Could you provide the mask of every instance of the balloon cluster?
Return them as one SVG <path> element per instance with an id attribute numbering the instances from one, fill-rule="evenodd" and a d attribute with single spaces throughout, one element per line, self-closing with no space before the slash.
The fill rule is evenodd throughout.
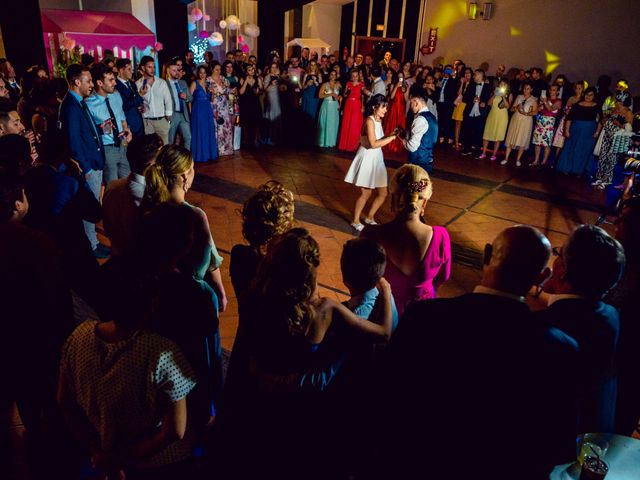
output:
<path id="1" fill-rule="evenodd" d="M 228 29 L 234 31 L 238 31 L 238 46 L 244 53 L 248 53 L 250 49 L 243 36 L 239 34 L 242 26 L 244 35 L 250 38 L 257 38 L 260 34 L 260 29 L 257 25 L 249 23 L 243 25 L 240 20 L 236 15 L 229 15 L 224 19 L 220 20 L 218 24 L 221 30 Z M 212 17 L 203 13 L 201 9 L 196 7 L 190 10 L 188 18 L 188 31 L 192 32 L 196 30 L 196 22 L 201 20 L 210 21 Z M 219 32 L 209 32 L 204 30 L 199 32 L 198 37 L 201 39 L 207 39 L 211 47 L 221 46 L 224 41 L 222 34 Z"/>

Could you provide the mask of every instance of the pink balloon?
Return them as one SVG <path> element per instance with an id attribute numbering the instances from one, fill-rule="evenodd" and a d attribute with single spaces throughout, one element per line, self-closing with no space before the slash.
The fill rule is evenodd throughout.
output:
<path id="1" fill-rule="evenodd" d="M 238 38 L 238 42 L 243 43 L 244 41 L 244 39 L 242 35 L 239 35 Z"/>
<path id="2" fill-rule="evenodd" d="M 203 11 L 198 8 L 193 8 L 190 13 L 194 19 L 194 20 L 198 21 L 202 19 L 203 17 Z"/>
<path id="3" fill-rule="evenodd" d="M 249 53 L 250 50 L 248 45 L 247 44 L 243 44 L 241 47 L 242 52 L 246 54 Z"/>
<path id="4" fill-rule="evenodd" d="M 208 21 L 212 20 L 211 19 L 210 15 L 206 14 L 203 16 L 203 20 Z"/>
<path id="5" fill-rule="evenodd" d="M 161 42 L 157 42 L 155 45 L 155 50 L 159 52 L 160 51 L 163 49 L 163 44 Z"/>
<path id="6" fill-rule="evenodd" d="M 199 38 L 200 38 L 204 39 L 209 37 L 210 34 L 205 30 L 204 30 L 199 33 Z"/>

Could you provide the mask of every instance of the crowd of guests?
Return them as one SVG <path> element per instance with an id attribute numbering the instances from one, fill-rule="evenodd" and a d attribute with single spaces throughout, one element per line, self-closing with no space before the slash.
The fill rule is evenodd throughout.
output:
<path id="1" fill-rule="evenodd" d="M 219 139 L 232 129 L 210 94 L 236 84 L 241 124 L 250 144 L 276 143 L 290 131 L 276 122 L 317 98 L 305 95 L 303 69 L 313 64 L 304 51 L 287 65 L 287 82 L 300 80 L 300 90 L 284 86 L 279 62 L 273 61 L 262 79 L 255 64 L 234 61 L 208 69 L 174 58 L 167 66 L 168 81 L 156 76 L 154 63 L 141 61 L 142 76 L 134 83 L 131 64 L 120 60 L 68 67 L 66 92 L 59 82 L 33 72 L 31 92 L 46 88 L 48 110 L 29 93 L 19 114 L 16 107 L 0 118 L 0 301 L 8 319 L 2 356 L 7 388 L 2 390 L 2 477 L 13 463 L 7 426 L 15 402 L 26 429 L 27 459 L 33 477 L 162 479 L 189 478 L 381 478 L 440 477 L 545 478 L 553 466 L 575 460 L 575 435 L 586 432 L 618 432 L 630 436 L 640 421 L 636 350 L 639 335 L 633 298 L 638 290 L 639 198 L 625 199 L 617 219 L 616 240 L 598 226 L 580 225 L 556 248 L 538 229 L 523 225 L 507 228 L 485 247 L 481 281 L 471 293 L 438 300 L 438 288 L 452 277 L 452 247 L 446 228 L 427 224 L 428 204 L 435 187 L 426 169 L 412 163 L 396 169 L 390 182 L 392 220 L 378 226 L 371 211 L 359 237 L 345 243 L 339 264 L 350 298 L 342 304 L 320 294 L 318 268 L 324 259 L 314 236 L 296 225 L 293 193 L 274 181 L 261 186 L 241 207 L 243 243 L 232 247 L 229 270 L 238 305 L 239 323 L 225 378 L 218 325 L 228 303 L 220 268 L 223 261 L 214 241 L 218 221 L 187 200 L 201 146 L 216 156 L 231 145 Z M 415 116 L 440 118 L 441 143 L 458 142 L 464 153 L 482 154 L 482 138 L 488 127 L 520 142 L 539 100 L 548 113 L 560 105 L 561 92 L 550 86 L 548 99 L 523 79 L 521 96 L 503 94 L 495 111 L 516 107 L 508 127 L 481 114 L 497 102 L 481 71 L 459 70 L 460 82 L 447 67 L 413 89 L 406 102 L 404 82 L 415 75 L 412 64 L 401 65 L 388 54 L 364 76 L 350 68 L 342 123 L 334 122 L 344 68 L 324 63 L 319 70 L 318 93 L 315 141 L 341 141 L 355 150 L 364 135 L 371 149 L 407 149 L 411 141 L 399 134 L 408 109 Z M 448 127 L 436 93 L 452 82 L 470 106 L 451 105 Z M 579 137 L 583 113 L 563 120 L 571 139 Z M 574 101 L 570 111 L 589 110 L 596 102 L 588 94 Z M 95 227 L 101 220 L 111 248 L 98 243 Z M 96 318 L 77 318 L 82 302 L 92 308 Z M 386 199 L 386 182 L 373 202 L 377 209 Z M 26 134 L 20 118 L 32 118 L 33 134 Z M 362 120 L 363 97 L 370 92 L 368 117 Z M 395 66 L 402 71 L 403 85 L 393 84 Z M 253 131 L 241 120 L 254 109 Z M 358 115 L 357 144 L 348 133 Z M 357 55 L 351 66 L 367 65 L 370 60 Z M 12 77 L 5 61 L 0 66 L 10 86 Z M 544 120 L 537 136 L 552 134 Z"/>

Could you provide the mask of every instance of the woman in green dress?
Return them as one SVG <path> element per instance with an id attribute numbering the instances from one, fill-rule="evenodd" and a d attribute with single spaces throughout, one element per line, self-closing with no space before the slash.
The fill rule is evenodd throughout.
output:
<path id="1" fill-rule="evenodd" d="M 340 115 L 339 117 L 340 93 L 341 86 L 337 79 L 337 74 L 334 70 L 329 75 L 329 81 L 324 84 L 320 87 L 319 96 L 322 101 L 319 113 L 318 122 L 317 146 L 331 148 L 336 147 L 339 127 Z"/>

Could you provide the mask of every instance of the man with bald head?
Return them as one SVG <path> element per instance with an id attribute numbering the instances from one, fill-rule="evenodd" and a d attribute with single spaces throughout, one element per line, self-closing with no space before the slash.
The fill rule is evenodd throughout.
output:
<path id="1" fill-rule="evenodd" d="M 517 225 L 503 230 L 493 242 L 485 247 L 482 279 L 473 292 L 455 298 L 420 301 L 409 306 L 389 344 L 383 378 L 387 396 L 388 428 L 383 435 L 389 440 L 388 451 L 391 468 L 397 478 L 465 478 L 477 475 L 494 479 L 513 479 L 544 478 L 556 458 L 552 458 L 554 432 L 546 417 L 549 387 L 547 383 L 551 353 L 546 340 L 550 333 L 534 321 L 524 298 L 533 287 L 539 285 L 551 274 L 547 265 L 552 252 L 547 238 L 534 227 Z M 558 334 L 559 349 L 575 350 L 575 342 Z M 526 453 L 532 444 L 535 454 Z M 397 473 L 398 468 L 406 470 L 405 475 Z"/>

